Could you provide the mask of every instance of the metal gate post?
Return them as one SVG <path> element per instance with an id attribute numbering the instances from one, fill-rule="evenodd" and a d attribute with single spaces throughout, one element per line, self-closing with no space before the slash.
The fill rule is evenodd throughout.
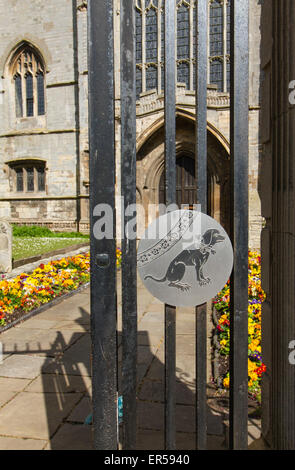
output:
<path id="1" fill-rule="evenodd" d="M 249 9 L 248 0 L 231 0 L 231 53 L 230 57 L 231 75 L 230 102 L 230 144 L 231 178 L 231 235 L 234 252 L 234 263 L 230 294 L 230 410 L 230 449 L 247 449 L 248 395 L 248 150 L 249 80 L 249 30 L 248 21 Z"/>
<path id="2" fill-rule="evenodd" d="M 165 105 L 165 184 L 166 206 L 176 203 L 176 95 L 175 38 L 175 0 L 165 0 L 165 7 L 165 87 L 164 95 Z M 175 450 L 175 414 L 176 400 L 175 396 L 176 378 L 176 308 L 169 305 L 165 305 L 165 449 L 170 450 Z"/>
<path id="3" fill-rule="evenodd" d="M 94 431 L 94 445 L 96 450 L 117 450 L 117 352 L 116 329 L 117 317 L 116 282 L 116 250 L 114 209 L 115 205 L 115 183 L 114 92 L 113 21 L 113 0 L 88 0 L 89 67 L 89 134 L 90 156 L 90 214 L 91 246 L 91 322 L 92 356 L 93 411 Z M 105 235 L 109 238 L 99 239 L 98 217 L 103 218 L 107 226 Z"/>
<path id="4" fill-rule="evenodd" d="M 196 6 L 196 100 L 196 154 L 195 158 L 197 181 L 197 201 L 201 206 L 201 211 L 207 214 L 207 67 L 208 53 L 207 48 L 208 0 L 198 0 Z M 207 373 L 207 303 L 196 307 L 196 446 L 198 450 L 205 450 L 207 442 L 207 404 L 206 395 Z"/>
<path id="5" fill-rule="evenodd" d="M 133 218 L 136 201 L 136 109 L 135 32 L 135 10 L 133 0 L 121 0 L 121 18 L 120 22 L 121 38 L 121 159 L 121 193 L 124 199 L 124 209 L 122 237 L 122 351 L 122 385 L 124 416 L 123 423 L 123 450 L 136 449 L 136 391 L 137 377 L 136 373 L 137 361 L 137 283 L 136 234 L 132 233 L 132 237 L 126 237 L 125 228 L 132 215 Z M 132 213 L 125 211 L 133 205 Z"/>

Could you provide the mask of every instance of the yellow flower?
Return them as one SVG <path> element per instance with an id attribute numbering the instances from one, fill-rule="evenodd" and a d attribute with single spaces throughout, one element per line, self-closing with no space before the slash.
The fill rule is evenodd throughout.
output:
<path id="1" fill-rule="evenodd" d="M 226 377 L 225 379 L 224 377 L 223 384 L 225 388 L 229 388 L 230 381 L 229 377 Z"/>

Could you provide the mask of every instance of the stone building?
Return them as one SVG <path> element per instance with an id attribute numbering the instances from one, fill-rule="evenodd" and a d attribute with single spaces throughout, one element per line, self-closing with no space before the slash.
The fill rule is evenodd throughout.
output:
<path id="1" fill-rule="evenodd" d="M 88 195 L 89 177 L 89 162 L 87 115 L 87 2 L 80 0 L 53 0 L 46 2 L 39 0 L 12 0 L 8 3 L 0 0 L 4 14 L 0 20 L 0 67 L 1 71 L 0 144 L 0 217 L 6 217 L 16 223 L 40 223 L 58 230 L 78 229 L 85 232 L 89 227 Z M 147 207 L 150 203 L 157 204 L 163 200 L 164 181 L 163 44 L 163 0 L 135 0 L 136 16 L 137 134 L 138 161 L 137 201 Z M 229 229 L 229 24 L 230 0 L 208 0 L 208 191 L 209 213 Z M 177 56 L 177 133 L 177 203 L 191 204 L 195 202 L 194 145 L 194 124 L 195 120 L 194 85 L 195 0 L 176 0 Z M 257 185 L 259 154 L 258 134 L 259 114 L 260 32 L 260 1 L 250 0 L 250 74 L 249 147 L 250 245 L 256 248 L 260 246 L 261 213 Z M 120 0 L 114 0 L 115 45 L 116 123 L 117 162 L 120 162 L 120 91 L 119 87 L 120 51 L 119 29 L 120 13 Z M 117 165 L 117 191 L 120 192 L 120 172 Z"/>

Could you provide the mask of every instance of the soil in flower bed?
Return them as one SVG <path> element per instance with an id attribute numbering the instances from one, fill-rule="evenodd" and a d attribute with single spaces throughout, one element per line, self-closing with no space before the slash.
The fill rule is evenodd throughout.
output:
<path id="1" fill-rule="evenodd" d="M 230 401 L 229 396 L 229 390 L 225 389 L 219 389 L 215 383 L 207 384 L 207 394 L 208 404 L 212 410 L 223 415 L 223 419 L 228 420 L 229 418 Z M 260 419 L 261 415 L 261 407 L 259 402 L 250 396 L 248 396 L 248 414 L 249 418 Z"/>

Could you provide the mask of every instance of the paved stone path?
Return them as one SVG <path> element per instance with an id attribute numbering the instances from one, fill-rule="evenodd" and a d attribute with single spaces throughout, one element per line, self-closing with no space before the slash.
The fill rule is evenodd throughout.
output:
<path id="1" fill-rule="evenodd" d="M 4 353 L 0 369 L 0 450 L 9 449 L 92 449 L 92 427 L 84 424 L 85 418 L 91 411 L 90 346 L 89 321 L 89 290 L 88 288 L 32 318 L 8 330 L 0 335 Z M 138 448 L 150 450 L 163 449 L 163 424 L 164 418 L 163 397 L 164 359 L 164 337 L 163 306 L 147 292 L 143 286 L 139 283 L 138 296 L 139 314 L 138 329 Z M 177 449 L 194 449 L 194 393 L 195 389 L 194 374 L 195 367 L 194 356 L 194 313 L 192 309 L 184 309 L 177 315 Z M 222 413 L 216 404 L 215 390 L 209 388 L 208 411 L 208 449 L 225 449 L 226 422 L 227 416 Z M 249 443 L 260 437 L 259 422 L 252 420 L 249 424 Z"/>

